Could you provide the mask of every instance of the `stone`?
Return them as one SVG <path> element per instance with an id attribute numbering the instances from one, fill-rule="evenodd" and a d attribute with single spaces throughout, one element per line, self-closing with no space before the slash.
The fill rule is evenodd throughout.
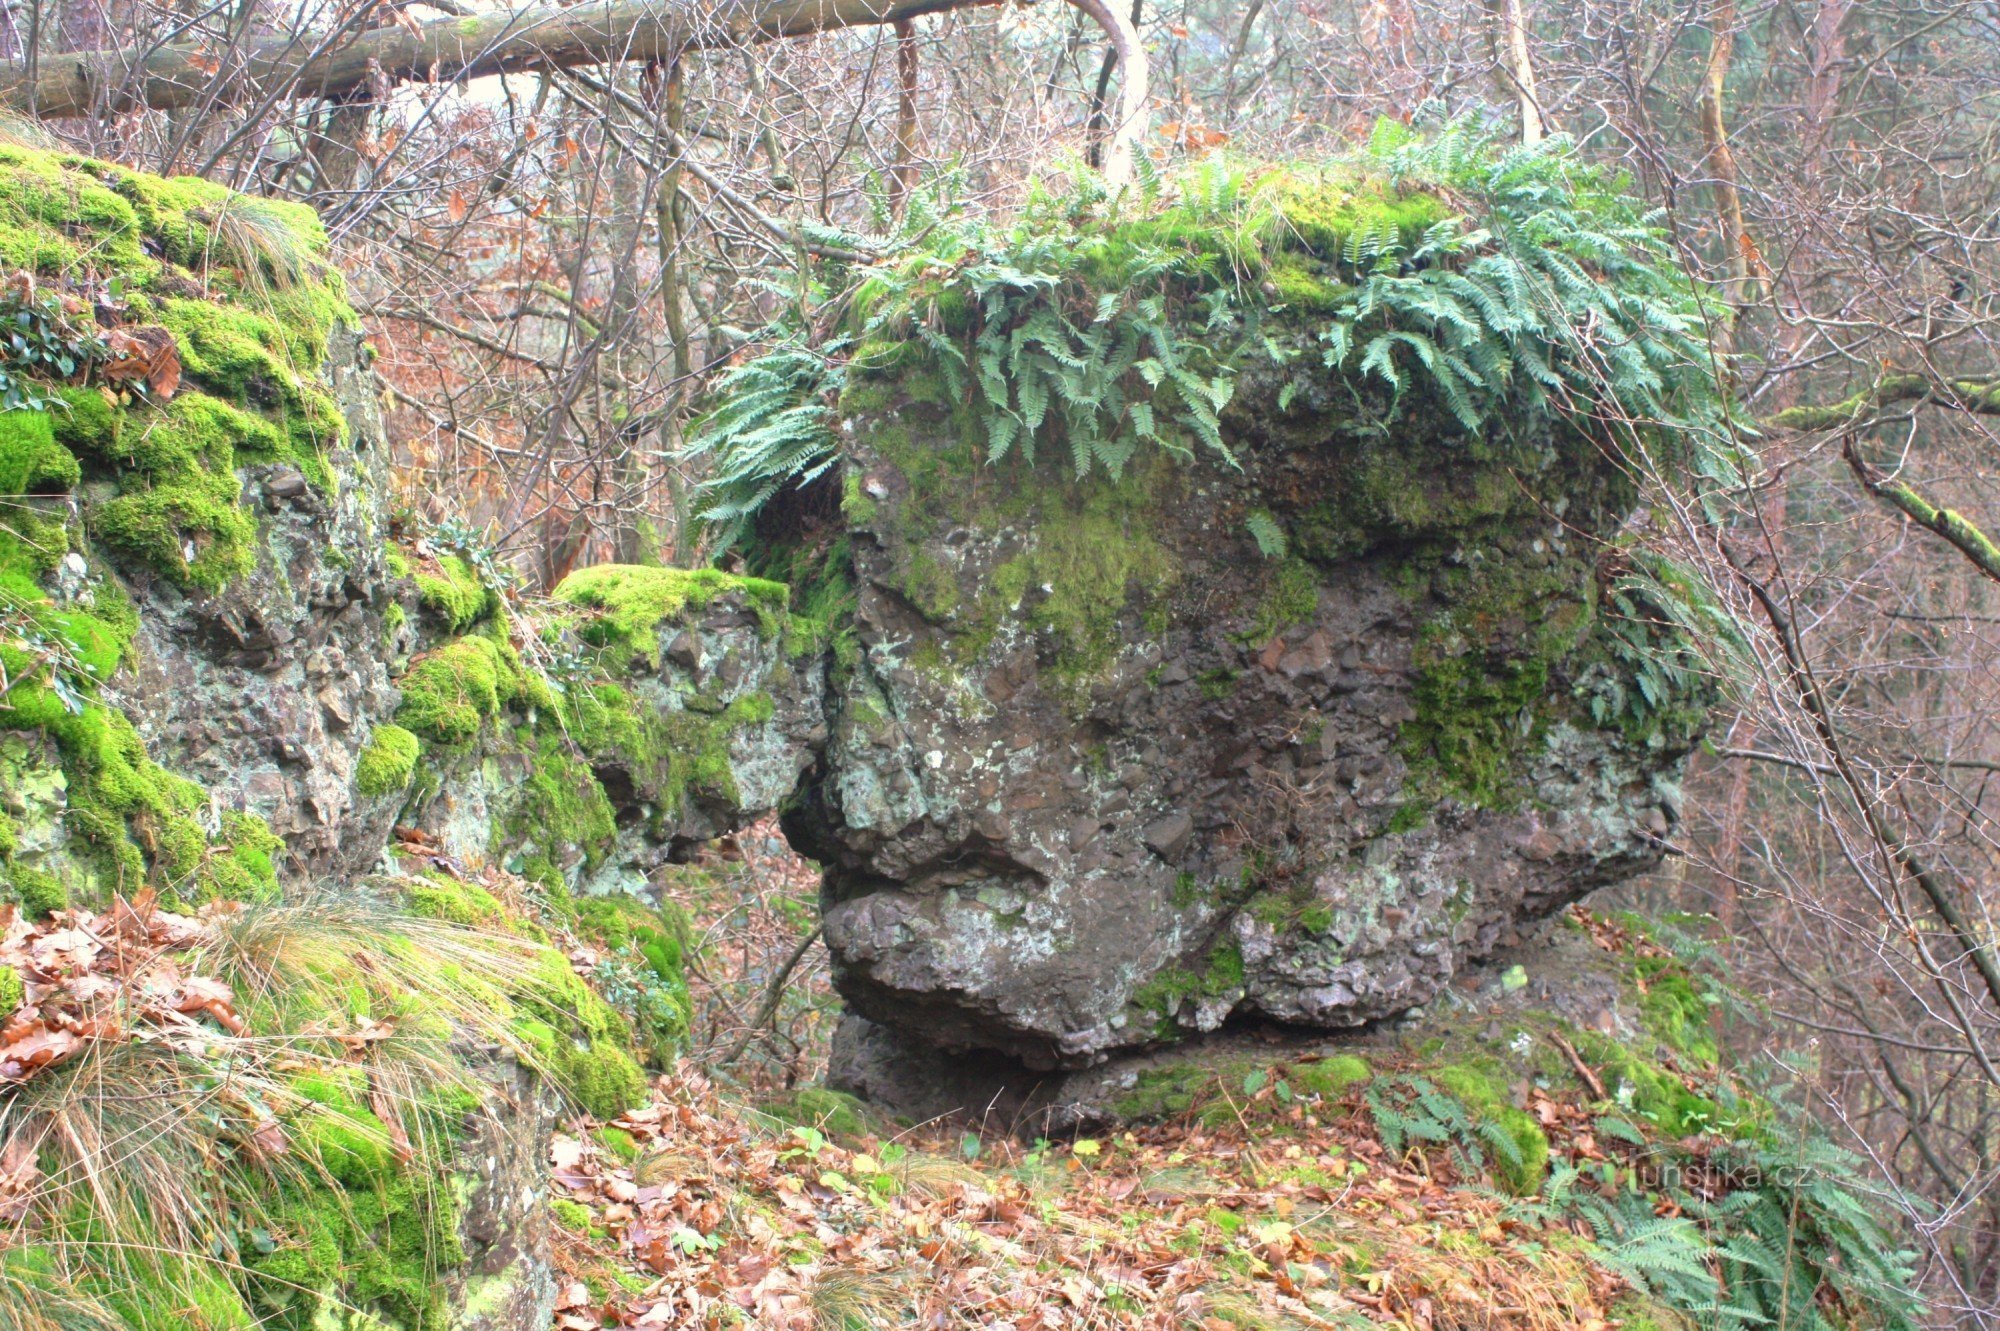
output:
<path id="1" fill-rule="evenodd" d="M 1193 820 L 1186 812 L 1176 811 L 1148 824 L 1140 835 L 1143 843 L 1159 857 L 1170 862 L 1176 859 L 1189 843 L 1194 831 Z"/>
<path id="2" fill-rule="evenodd" d="M 845 421 L 847 466 L 888 486 L 848 546 L 866 648 L 854 670 L 828 674 L 831 732 L 784 819 L 792 845 L 824 866 L 823 902 L 833 977 L 852 1015 L 832 1077 L 838 1086 L 891 1100 L 960 1060 L 1011 1061 L 1021 1082 L 1116 1060 L 1247 1017 L 1338 1030 L 1393 1017 L 1430 1002 L 1468 966 L 1584 894 L 1655 864 L 1678 813 L 1678 778 L 1694 735 L 1595 724 L 1587 698 L 1611 656 L 1595 638 L 1593 538 L 1614 536 L 1637 496 L 1595 446 L 1528 427 L 1502 445 L 1465 439 L 1447 416 L 1413 409 L 1386 427 L 1360 423 L 1335 395 L 1279 411 L 1277 386 L 1244 378 L 1223 423 L 1240 471 L 1204 458 L 1076 483 L 1058 462 L 1004 461 L 1004 479 L 939 474 L 956 426 L 944 410 L 905 401 Z M 1258 507 L 1288 528 L 1290 557 L 1265 560 L 1241 524 Z M 1530 550 L 1553 509 L 1575 533 L 1562 549 Z"/>

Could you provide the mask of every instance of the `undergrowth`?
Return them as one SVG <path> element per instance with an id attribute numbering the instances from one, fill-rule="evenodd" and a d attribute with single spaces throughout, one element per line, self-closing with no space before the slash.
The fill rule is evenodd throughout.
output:
<path id="1" fill-rule="evenodd" d="M 1016 217 L 913 209 L 904 245 L 862 272 L 821 311 L 815 335 L 784 324 L 766 331 L 766 350 L 726 372 L 714 388 L 718 405 L 694 430 L 689 450 L 712 464 L 705 515 L 727 542 L 780 489 L 819 477 L 838 459 L 833 400 L 852 377 L 934 369 L 975 425 L 989 463 L 1058 446 L 1076 475 L 1122 474 L 1142 447 L 1187 460 L 1200 450 L 1233 464 L 1219 421 L 1245 368 L 1264 362 L 1289 377 L 1279 407 L 1311 376 L 1351 383 L 1358 410 L 1395 414 L 1411 393 L 1437 397 L 1467 432 L 1530 430 L 1557 416 L 1621 445 L 1658 451 L 1663 461 L 1712 486 L 1738 483 L 1736 456 L 1724 442 L 1701 300 L 1678 268 L 1656 219 L 1633 203 L 1622 180 L 1583 163 L 1563 141 L 1507 148 L 1462 121 L 1424 137 L 1386 121 L 1360 153 L 1327 165 L 1276 167 L 1214 159 L 1171 181 L 1144 174 L 1135 190 L 1114 195 L 1088 172 L 1074 172 L 1068 190 L 1037 186 Z"/>

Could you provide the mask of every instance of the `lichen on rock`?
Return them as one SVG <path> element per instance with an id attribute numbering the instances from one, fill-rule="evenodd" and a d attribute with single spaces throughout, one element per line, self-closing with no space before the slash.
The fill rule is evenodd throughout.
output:
<path id="1" fill-rule="evenodd" d="M 827 431 L 839 464 L 812 483 L 825 494 L 775 504 L 756 520 L 752 567 L 783 568 L 799 549 L 845 550 L 857 657 L 833 674 L 828 746 L 785 824 L 793 843 L 824 864 L 826 938 L 849 1010 L 882 1029 L 865 1040 L 1009 1057 L 1034 1070 L 1075 1068 L 1255 1016 L 1322 1028 L 1360 1025 L 1428 1001 L 1458 971 L 1581 895 L 1655 863 L 1678 810 L 1678 771 L 1700 721 L 1699 687 L 1643 720 L 1604 714 L 1602 681 L 1635 668 L 1600 604 L 1605 567 L 1637 489 L 1596 425 L 1550 406 L 1546 377 L 1508 372 L 1483 356 L 1579 375 L 1558 322 L 1424 324 L 1413 298 L 1388 325 L 1368 320 L 1430 278 L 1539 280 L 1512 227 L 1541 235 L 1538 208 L 1473 170 L 1429 186 L 1417 158 L 1394 167 L 1213 168 L 1162 201 L 1093 211 L 1046 200 L 950 254 L 915 256 L 854 299 L 863 330 Z M 1716 390 L 1697 353 L 1699 303 L 1652 241 L 1596 265 L 1607 296 L 1658 310 L 1659 419 L 1706 421 Z M 1552 192 L 1576 187 L 1576 227 L 1625 225 L 1614 194 L 1557 162 L 1541 168 Z M 1397 338 L 1407 336 L 1489 366 L 1477 384 Z M 998 254 L 1048 280 L 1008 287 L 977 266 Z M 723 413 L 717 444 L 746 486 L 750 456 L 726 453 L 739 419 Z M 1053 380 L 1095 357 L 1103 373 L 1056 392 Z M 1128 333 L 1147 365 L 1119 378 Z M 1424 288 L 1443 302 L 1472 299 L 1443 279 Z M 1461 214 L 1471 196 L 1490 208 L 1479 231 Z M 1021 348 L 1062 344 L 1038 369 Z M 1625 403 L 1624 381 L 1593 389 Z"/>

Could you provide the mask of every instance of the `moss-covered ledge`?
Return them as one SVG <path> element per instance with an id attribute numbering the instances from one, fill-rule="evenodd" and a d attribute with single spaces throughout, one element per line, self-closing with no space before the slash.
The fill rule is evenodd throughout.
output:
<path id="1" fill-rule="evenodd" d="M 575 571 L 546 598 L 521 597 L 483 584 L 467 561 L 404 550 L 391 559 L 403 571 L 415 649 L 396 682 L 401 702 L 360 764 L 367 797 L 395 805 L 412 824 L 434 830 L 455 854 L 520 871 L 560 895 L 641 890 L 646 870 L 688 842 L 708 839 L 789 796 L 816 740 L 820 683 L 811 651 L 801 654 L 783 583 L 713 571 L 605 564 Z"/>

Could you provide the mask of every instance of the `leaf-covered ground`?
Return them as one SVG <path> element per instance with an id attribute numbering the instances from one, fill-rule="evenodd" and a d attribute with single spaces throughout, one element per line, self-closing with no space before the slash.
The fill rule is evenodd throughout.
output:
<path id="1" fill-rule="evenodd" d="M 884 1132 L 831 1100 L 817 1122 L 791 1123 L 735 1105 L 695 1071 L 660 1080 L 654 1102 L 606 1127 L 559 1137 L 550 1157 L 566 1286 L 559 1325 L 567 1331 L 605 1326 L 1031 1328 L 1321 1327 L 1379 1322 L 1415 1326 L 1607 1327 L 1623 1286 L 1569 1229 L 1526 1222 L 1504 1195 L 1456 1180 L 1447 1158 L 1392 1158 L 1377 1140 L 1359 1090 L 1326 1102 L 1298 1095 L 1286 1106 L 1279 1076 L 1251 1074 L 1240 1088 L 1218 1087 L 1235 1124 L 1170 1123 L 1050 1145 L 932 1127 Z M 1569 1159 L 1605 1161 L 1588 1108 L 1537 1094 L 1531 1107 Z"/>

